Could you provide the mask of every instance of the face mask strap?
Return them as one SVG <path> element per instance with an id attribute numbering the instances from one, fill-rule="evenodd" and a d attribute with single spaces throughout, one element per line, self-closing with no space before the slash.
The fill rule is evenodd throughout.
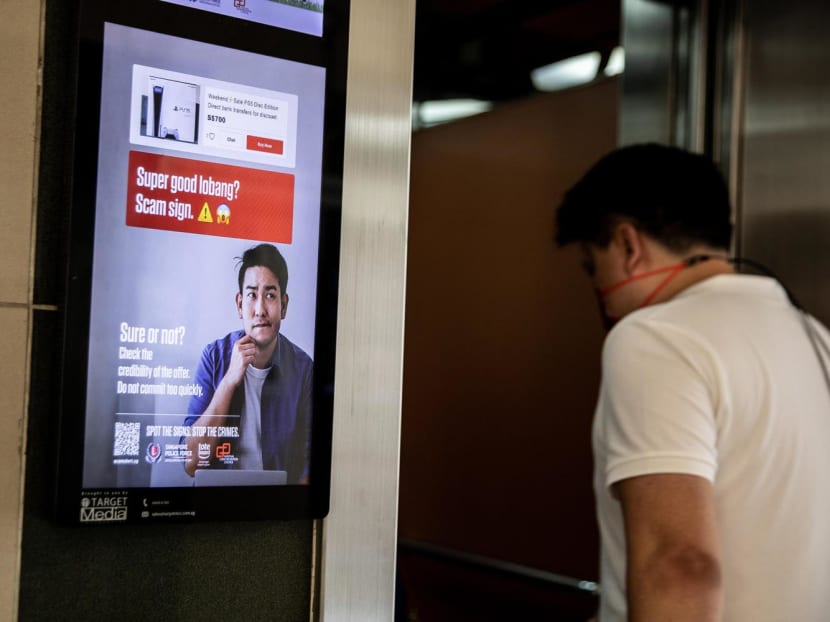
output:
<path id="1" fill-rule="evenodd" d="M 687 267 L 686 261 L 684 263 L 674 266 L 671 272 L 666 277 L 652 292 L 643 302 L 640 306 L 641 308 L 648 306 L 665 287 L 681 272 Z"/>
<path id="2" fill-rule="evenodd" d="M 616 283 L 599 291 L 599 293 L 602 297 L 606 297 L 615 291 L 633 282 L 659 274 L 671 272 L 665 281 L 660 286 L 660 290 L 664 287 L 666 283 L 674 277 L 676 273 L 686 267 L 687 261 L 682 263 L 657 269 L 633 276 Z"/>
<path id="3" fill-rule="evenodd" d="M 709 255 L 702 254 L 693 256 L 680 263 L 646 272 L 642 274 L 636 275 L 598 291 L 598 296 L 601 300 L 618 289 L 627 285 L 632 282 L 667 272 L 670 273 L 657 286 L 641 304 L 640 308 L 648 306 L 667 285 L 684 269 L 715 258 L 716 257 Z"/>

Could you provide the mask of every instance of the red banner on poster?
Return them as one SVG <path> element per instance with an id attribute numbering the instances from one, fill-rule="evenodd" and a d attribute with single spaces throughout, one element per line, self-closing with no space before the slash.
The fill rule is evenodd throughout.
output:
<path id="1" fill-rule="evenodd" d="M 225 237 L 260 240 L 278 243 L 290 243 L 292 239 L 293 215 L 294 175 L 135 151 L 129 153 L 128 190 L 126 213 L 126 224 L 130 226 Z"/>

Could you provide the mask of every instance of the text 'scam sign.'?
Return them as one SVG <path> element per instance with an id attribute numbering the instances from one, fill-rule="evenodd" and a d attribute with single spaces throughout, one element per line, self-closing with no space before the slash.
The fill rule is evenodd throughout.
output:
<path id="1" fill-rule="evenodd" d="M 253 239 L 286 244 L 292 241 L 294 191 L 294 175 L 135 151 L 130 151 L 126 208 L 126 224 L 130 226 L 243 239 Z"/>

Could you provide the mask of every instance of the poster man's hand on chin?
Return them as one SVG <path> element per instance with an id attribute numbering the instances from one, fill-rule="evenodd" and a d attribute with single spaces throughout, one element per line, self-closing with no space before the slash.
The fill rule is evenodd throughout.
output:
<path id="1" fill-rule="evenodd" d="M 235 343 L 233 347 L 228 371 L 224 380 L 234 387 L 238 386 L 242 383 L 248 366 L 254 362 L 258 350 L 253 338 L 249 335 L 245 335 Z"/>

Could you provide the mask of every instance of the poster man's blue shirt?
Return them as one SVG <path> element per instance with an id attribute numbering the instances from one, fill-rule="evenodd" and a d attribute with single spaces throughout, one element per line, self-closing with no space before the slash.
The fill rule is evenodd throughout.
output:
<path id="1" fill-rule="evenodd" d="M 296 484 L 308 476 L 308 464 L 311 430 L 311 399 L 313 364 L 311 358 L 301 349 L 280 333 L 271 363 L 271 369 L 263 385 L 261 400 L 261 437 L 263 470 L 283 470 L 287 472 L 287 482 Z M 202 396 L 193 396 L 188 407 L 188 416 L 185 420 L 185 425 L 192 425 L 209 405 L 219 384 L 227 373 L 234 344 L 245 335 L 244 330 L 237 330 L 206 346 L 202 354 L 195 380 L 202 388 Z M 241 415 L 245 401 L 244 385 L 240 385 L 233 395 L 228 415 Z M 214 461 L 213 467 L 226 468 L 222 462 Z"/>

